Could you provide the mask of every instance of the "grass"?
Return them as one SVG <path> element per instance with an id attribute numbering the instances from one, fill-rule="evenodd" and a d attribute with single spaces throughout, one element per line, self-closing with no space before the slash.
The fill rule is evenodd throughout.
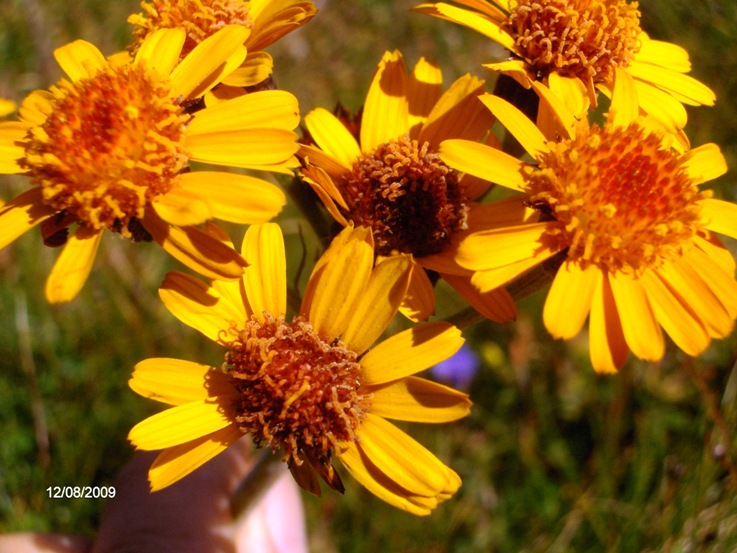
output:
<path id="1" fill-rule="evenodd" d="M 441 428 L 413 426 L 411 432 L 459 472 L 465 482 L 458 495 L 427 518 L 416 518 L 390 508 L 346 477 L 347 494 L 326 493 L 319 499 L 305 495 L 312 552 L 589 552 L 614 551 L 725 552 L 737 550 L 737 514 L 734 429 L 737 422 L 736 336 L 717 343 L 696 360 L 671 349 L 658 365 L 629 361 L 619 375 L 602 378 L 589 369 L 586 337 L 566 343 L 552 340 L 541 325 L 543 291 L 521 302 L 519 321 L 507 327 L 484 322 L 464 332 L 483 362 L 471 391 L 475 406 L 470 418 Z M 52 485 L 109 485 L 133 452 L 124 438 L 131 426 L 157 408 L 125 386 L 133 365 L 142 358 L 170 355 L 219 364 L 220 349 L 173 319 L 156 298 L 155 290 L 167 270 L 179 268 L 154 247 L 138 247 L 107 237 L 90 281 L 74 303 L 52 308 L 43 299 L 42 286 L 56 253 L 41 247 L 37 235 L 30 233 L 0 252 L 0 493 L 0 532 L 30 530 L 93 534 L 99 519 L 102 500 L 48 500 L 46 488 Z M 410 64 L 423 55 L 440 61 L 448 82 L 469 71 L 483 75 L 480 63 L 489 58 L 489 43 L 468 30 L 407 11 L 415 2 L 358 0 L 350 2 L 322 2 L 320 14 L 303 29 L 273 47 L 278 85 L 297 94 L 304 113 L 316 106 L 332 107 L 338 99 L 354 110 L 360 105 L 376 63 L 385 49 L 401 48 Z M 126 15 L 138 9 L 134 1 L 6 2 L 0 6 L 0 95 L 20 100 L 30 89 L 47 86 L 60 75 L 48 56 L 51 48 L 82 36 L 111 52 L 127 43 Z M 645 26 L 654 37 L 679 43 L 690 51 L 696 76 L 714 87 L 719 100 L 715 108 L 689 109 L 692 143 L 717 142 L 735 168 L 737 105 L 729 100 L 737 94 L 737 6 L 718 1 L 655 0 L 642 3 Z M 301 254 L 300 215 L 292 206 L 280 218 L 291 254 L 290 270 L 296 271 Z M 463 306 L 451 290 L 440 286 L 440 315 L 450 315 Z M 0 197 L 7 200 L 23 188 L 23 178 L 1 177 Z M 733 169 L 715 185 L 721 197 L 737 200 Z M 318 240 L 306 232 L 308 262 L 318 251 Z M 243 229 L 231 228 L 238 243 Z"/>

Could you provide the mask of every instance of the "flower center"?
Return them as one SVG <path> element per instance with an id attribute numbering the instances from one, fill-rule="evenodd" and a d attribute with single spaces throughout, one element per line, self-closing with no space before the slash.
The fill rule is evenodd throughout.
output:
<path id="1" fill-rule="evenodd" d="M 244 433 L 251 433 L 257 446 L 269 445 L 273 451 L 283 446 L 285 453 L 285 461 L 301 465 L 303 458 L 308 458 L 313 465 L 327 463 L 337 443 L 356 440 L 356 430 L 364 420 L 371 396 L 360 393 L 361 369 L 356 353 L 346 348 L 338 338 L 329 344 L 318 336 L 310 324 L 301 317 L 296 317 L 289 325 L 282 318 L 274 319 L 266 314 L 264 322 L 260 323 L 253 317 L 247 322 L 244 330 L 240 331 L 230 345 L 230 351 L 226 354 L 224 367 L 234 379 L 239 396 L 234 405 L 237 423 Z"/>
<path id="2" fill-rule="evenodd" d="M 252 28 L 253 24 L 249 14 L 249 3 L 243 0 L 154 0 L 150 2 L 141 2 L 144 13 L 129 15 L 128 22 L 135 26 L 134 33 L 134 39 L 129 48 L 132 54 L 136 52 L 148 34 L 159 29 L 182 28 L 186 31 L 185 43 L 180 57 L 184 58 L 198 44 L 225 26 L 232 24 L 243 25 Z"/>
<path id="3" fill-rule="evenodd" d="M 182 116 L 167 84 L 154 79 L 139 65 L 109 66 L 91 77 L 82 79 L 73 84 L 63 79 L 52 91 L 54 96 L 50 112 L 44 123 L 31 129 L 25 140 L 25 156 L 20 163 L 30 173 L 33 183 L 41 186 L 45 203 L 90 228 L 112 230 L 134 239 L 139 219 L 143 217 L 146 204 L 169 191 L 173 179 L 186 166 L 187 158 L 180 143 L 187 117 Z"/>
<path id="4" fill-rule="evenodd" d="M 377 254 L 387 255 L 393 252 L 410 253 L 421 256 L 440 252 L 450 239 L 453 232 L 465 228 L 467 209 L 459 185 L 459 174 L 444 164 L 435 153 L 428 152 L 429 144 L 425 143 L 420 148 L 416 140 L 405 137 L 379 145 L 374 152 L 363 154 L 354 164 L 351 172 L 344 176 L 338 184 L 349 209 L 347 216 L 357 225 L 368 226 L 372 228 Z"/>
<path id="5" fill-rule="evenodd" d="M 665 260 L 681 255 L 684 247 L 703 226 L 700 222 L 699 202 L 709 194 L 699 190 L 686 173 L 679 153 L 663 146 L 661 138 L 635 123 L 625 127 L 607 125 L 586 130 L 582 127 L 575 139 L 558 143 L 548 143 L 550 152 L 541 156 L 539 168 L 527 176 L 531 205 L 539 207 L 546 216 L 554 220 L 546 238 L 561 249 L 569 248 L 568 257 L 586 265 L 596 263 L 602 270 L 631 272 L 658 266 Z"/>
<path id="6" fill-rule="evenodd" d="M 544 78 L 553 72 L 596 82 L 610 82 L 616 66 L 627 67 L 639 49 L 638 36 L 640 32 L 638 2 L 629 4 L 624 0 L 511 0 L 510 5 L 510 14 L 504 28 L 515 40 L 515 51 L 533 70 L 539 78 Z"/>

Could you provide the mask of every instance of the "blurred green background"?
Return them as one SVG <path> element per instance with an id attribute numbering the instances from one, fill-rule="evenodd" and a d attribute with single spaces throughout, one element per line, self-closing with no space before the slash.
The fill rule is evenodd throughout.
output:
<path id="1" fill-rule="evenodd" d="M 465 482 L 459 493 L 428 518 L 416 518 L 385 505 L 347 477 L 345 497 L 328 491 L 319 499 L 304 495 L 312 552 L 575 552 L 624 551 L 725 552 L 737 550 L 737 472 L 734 467 L 737 412 L 736 335 L 717 343 L 696 360 L 672 348 L 659 365 L 629 361 L 619 375 L 602 377 L 590 370 L 585 336 L 567 343 L 552 340 L 541 325 L 544 290 L 520 303 L 518 321 L 506 327 L 485 322 L 464 331 L 483 363 L 470 392 L 476 408 L 468 419 L 443 427 L 413 426 L 410 432 L 457 470 Z M 135 363 L 147 357 L 171 355 L 219 365 L 223 351 L 174 319 L 154 293 L 167 270 L 180 268 L 153 245 L 135 246 L 107 235 L 89 282 L 71 305 L 49 306 L 43 298 L 43 284 L 57 252 L 42 247 L 37 232 L 31 232 L 0 253 L 0 532 L 28 530 L 92 534 L 98 522 L 103 500 L 48 500 L 47 486 L 109 485 L 133 452 L 124 438 L 132 425 L 159 408 L 129 391 L 126 382 Z M 399 47 L 411 67 L 422 55 L 441 63 L 448 84 L 467 71 L 494 80 L 479 64 L 500 53 L 488 40 L 465 28 L 408 11 L 417 2 L 401 0 L 319 1 L 320 13 L 303 28 L 269 48 L 276 61 L 275 82 L 298 97 L 304 113 L 317 106 L 331 108 L 338 100 L 353 110 L 359 108 L 382 51 Z M 49 86 L 61 75 L 50 53 L 59 45 L 83 37 L 110 54 L 126 45 L 131 33 L 125 17 L 140 9 L 132 0 L 4 0 L 0 5 L 0 96 L 20 101 L 31 89 Z M 716 141 L 733 167 L 737 167 L 737 4 L 723 0 L 646 0 L 641 3 L 643 26 L 655 38 L 676 42 L 690 51 L 695 76 L 717 91 L 717 107 L 690 109 L 687 131 L 694 145 Z M 318 252 L 318 242 L 292 206 L 279 219 L 287 236 L 292 274 L 303 254 L 299 230 L 305 230 L 308 263 Z M 441 284 L 438 316 L 447 316 L 464 307 L 456 296 Z M 25 188 L 24 178 L 1 176 L 0 197 L 7 200 Z M 714 182 L 719 196 L 736 201 L 735 171 Z M 244 230 L 230 227 L 237 244 Z"/>

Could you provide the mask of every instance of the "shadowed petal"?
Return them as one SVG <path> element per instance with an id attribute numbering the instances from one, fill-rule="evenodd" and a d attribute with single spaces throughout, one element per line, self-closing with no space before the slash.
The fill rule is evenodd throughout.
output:
<path id="1" fill-rule="evenodd" d="M 284 244 L 280 227 L 274 223 L 266 223 L 259 225 L 252 225 L 246 233 L 242 248 L 242 255 L 249 261 L 249 266 L 244 271 L 243 279 L 248 300 L 255 316 L 260 322 L 264 323 L 264 311 L 274 317 L 284 317 L 286 312 L 286 262 Z"/>
<path id="2" fill-rule="evenodd" d="M 443 385 L 421 378 L 411 376 L 388 384 L 369 387 L 365 390 L 373 394 L 371 412 L 375 415 L 386 418 L 413 422 L 436 423 L 450 422 L 464 417 L 469 414 L 471 405 L 468 395 Z"/>
<path id="3" fill-rule="evenodd" d="M 47 300 L 51 303 L 58 303 L 69 302 L 75 298 L 85 283 L 92 268 L 97 251 L 103 234 L 103 230 L 90 229 L 86 227 L 79 227 L 75 233 L 71 235 L 54 265 L 46 283 L 45 292 Z"/>

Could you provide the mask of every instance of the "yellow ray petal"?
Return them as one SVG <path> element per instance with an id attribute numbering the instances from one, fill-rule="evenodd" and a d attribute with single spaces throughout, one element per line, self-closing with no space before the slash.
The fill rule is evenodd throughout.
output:
<path id="1" fill-rule="evenodd" d="M 435 293 L 433 285 L 419 260 L 414 257 L 412 263 L 413 266 L 409 283 L 406 293 L 399 307 L 399 311 L 406 317 L 414 322 L 418 322 L 426 320 L 435 313 Z"/>
<path id="2" fill-rule="evenodd" d="M 690 150 L 682 156 L 683 163 L 682 166 L 694 184 L 698 185 L 718 177 L 726 173 L 727 169 L 727 163 L 718 145 L 712 143 L 708 143 L 697 147 Z"/>
<path id="3" fill-rule="evenodd" d="M 362 152 L 370 152 L 380 145 L 409 133 L 409 119 L 408 104 L 406 95 L 407 79 L 406 69 L 400 52 L 385 52 L 374 76 L 365 100 L 360 133 L 360 144 Z"/>
<path id="4" fill-rule="evenodd" d="M 152 236 L 168 253 L 188 267 L 206 277 L 214 279 L 222 278 L 231 279 L 240 277 L 243 273 L 243 268 L 247 264 L 237 252 L 225 244 L 203 231 L 195 227 L 178 227 L 169 225 L 160 218 L 153 210 L 149 209 L 141 223 Z"/>
<path id="5" fill-rule="evenodd" d="M 608 278 L 601 279 L 601 285 L 596 287 L 592 301 L 589 329 L 589 344 L 591 360 L 594 370 L 600 373 L 615 373 L 624 363 L 629 351 L 622 330 L 617 307 L 614 300 Z"/>
<path id="6" fill-rule="evenodd" d="M 548 229 L 549 223 L 533 223 L 479 232 L 465 237 L 459 245 L 456 254 L 456 261 L 462 266 L 473 271 L 491 269 L 515 263 L 525 259 L 545 257 L 549 256 L 551 249 L 544 245 L 543 239 Z"/>
<path id="7" fill-rule="evenodd" d="M 340 206 L 347 210 L 347 206 L 331 177 L 322 168 L 310 165 L 304 168 L 301 172 L 302 179 L 309 184 L 318 196 L 334 219 L 344 227 L 348 225 L 347 221 L 337 206 Z"/>
<path id="8" fill-rule="evenodd" d="M 462 139 L 477 141 L 484 137 L 491 127 L 494 120 L 492 115 L 477 98 L 484 92 L 484 81 L 470 75 L 466 75 L 455 81 L 436 103 L 424 124 L 419 135 L 418 139 L 421 144 L 427 141 L 433 150 L 437 150 L 441 142 L 446 139 Z"/>
<path id="9" fill-rule="evenodd" d="M 286 312 L 286 263 L 284 243 L 280 227 L 274 223 L 266 223 L 249 227 L 244 239 L 241 253 L 250 265 L 245 269 L 243 278 L 247 297 L 255 316 L 260 322 L 264 323 L 264 311 L 273 317 L 284 317 Z"/>
<path id="10" fill-rule="evenodd" d="M 212 83 L 212 75 L 218 72 L 218 68 L 226 63 L 229 57 L 242 46 L 250 31 L 245 26 L 237 25 L 228 25 L 198 44 L 172 72 L 170 78 L 172 88 L 177 96 L 181 95 L 186 99 L 204 94 L 205 88 Z M 238 66 L 245 58 L 246 52 L 243 48 L 243 58 L 238 62 Z"/>
<path id="11" fill-rule="evenodd" d="M 639 115 L 639 105 L 637 95 L 637 88 L 634 80 L 623 68 L 617 67 L 615 71 L 615 81 L 612 96 L 611 106 L 609 112 L 609 119 L 615 126 L 626 127 L 632 123 Z"/>
<path id="12" fill-rule="evenodd" d="M 289 131 L 295 129 L 299 122 L 299 109 L 296 97 L 290 93 L 279 90 L 266 90 L 241 96 L 197 112 L 187 128 L 187 136 L 207 135 L 220 132 L 227 133 L 232 131 L 278 129 Z"/>
<path id="13" fill-rule="evenodd" d="M 469 233 L 476 232 L 492 228 L 510 227 L 527 222 L 532 222 L 538 212 L 528 205 L 529 196 L 517 194 L 488 204 L 472 204 L 468 216 L 467 222 Z"/>
<path id="14" fill-rule="evenodd" d="M 162 489 L 174 483 L 192 472 L 236 442 L 243 435 L 234 424 L 211 434 L 184 444 L 164 450 L 154 461 L 149 472 L 149 480 L 152 492 Z"/>
<path id="15" fill-rule="evenodd" d="M 475 309 L 485 317 L 499 323 L 507 323 L 513 321 L 516 317 L 516 308 L 513 300 L 509 293 L 503 288 L 499 288 L 493 289 L 483 292 L 473 285 L 470 276 L 464 276 L 448 274 L 443 273 L 441 276 Z"/>
<path id="16" fill-rule="evenodd" d="M 471 283 L 482 292 L 488 291 L 498 288 L 507 284 L 527 271 L 540 264 L 557 253 L 551 250 L 545 250 L 540 255 L 527 259 L 523 259 L 517 262 L 493 269 L 478 271 L 473 273 L 471 279 Z"/>
<path id="17" fill-rule="evenodd" d="M 346 443 L 338 454 L 341 461 L 352 476 L 369 491 L 390 505 L 415 515 L 422 516 L 429 515 L 439 502 L 436 497 L 430 498 L 412 495 L 408 490 L 402 488 L 379 469 L 372 461 L 360 448 L 356 443 Z"/>
<path id="18" fill-rule="evenodd" d="M 635 79 L 635 84 L 639 105 L 646 113 L 656 118 L 659 122 L 665 126 L 668 131 L 675 133 L 686 125 L 687 119 L 687 114 L 685 109 L 681 103 L 671 95 L 647 82 Z"/>
<path id="19" fill-rule="evenodd" d="M 391 423 L 369 412 L 358 431 L 360 448 L 373 463 L 391 480 L 414 495 L 429 497 L 435 497 L 442 492 L 453 493 L 460 483 L 458 477 L 433 454 L 427 449 Z"/>
<path id="20" fill-rule="evenodd" d="M 182 322 L 197 330 L 212 340 L 219 342 L 226 341 L 233 338 L 226 332 L 232 327 L 236 329 L 242 329 L 250 314 L 250 309 L 243 301 L 237 302 L 233 298 L 189 275 L 177 272 L 170 272 L 166 276 L 159 290 L 159 296 L 169 311 Z"/>
<path id="21" fill-rule="evenodd" d="M 289 0 L 250 0 L 249 5 L 249 15 L 253 21 L 253 26 L 251 34 L 245 43 L 250 51 L 259 50 L 268 46 L 280 38 L 308 22 L 317 12 L 317 8 L 311 1 Z"/>
<path id="22" fill-rule="evenodd" d="M 350 167 L 346 167 L 338 160 L 331 155 L 315 147 L 301 144 L 297 155 L 303 160 L 307 166 L 314 166 L 319 168 L 324 171 L 333 178 L 338 178 L 350 170 Z"/>
<path id="23" fill-rule="evenodd" d="M 86 281 L 92 268 L 97 251 L 103 234 L 102 230 L 91 229 L 84 227 L 79 227 L 75 233 L 71 235 L 56 261 L 46 282 L 45 293 L 47 300 L 51 303 L 62 303 L 71 301 L 76 297 Z"/>
<path id="24" fill-rule="evenodd" d="M 658 361 L 663 357 L 665 345 L 662 333 L 648 300 L 642 285 L 639 280 L 631 276 L 617 273 L 609 276 L 609 280 L 616 305 L 625 339 L 633 354 L 642 359 L 653 362 Z"/>
<path id="25" fill-rule="evenodd" d="M 527 69 L 526 63 L 522 60 L 518 59 L 512 59 L 497 63 L 484 63 L 482 66 L 497 73 L 503 74 L 512 78 L 521 86 L 528 90 L 535 81 L 533 76 Z"/>
<path id="26" fill-rule="evenodd" d="M 175 186 L 164 195 L 157 200 L 151 202 L 154 209 L 161 219 L 170 224 L 179 226 L 198 225 L 210 219 L 212 219 L 213 215 L 207 202 L 201 197 L 204 191 L 194 190 L 187 190 L 182 187 Z"/>
<path id="27" fill-rule="evenodd" d="M 592 264 L 585 269 L 581 269 L 578 264 L 566 260 L 559 269 L 552 284 L 544 305 L 543 318 L 546 327 L 554 338 L 570 339 L 579 333 L 589 314 L 594 291 L 601 286 L 602 271 Z"/>
<path id="28" fill-rule="evenodd" d="M 15 174 L 24 172 L 24 170 L 17 162 L 25 156 L 25 149 L 17 144 L 17 142 L 23 140 L 28 130 L 28 124 L 21 122 L 2 122 L 0 125 L 0 174 Z"/>
<path id="29" fill-rule="evenodd" d="M 354 163 L 361 156 L 361 150 L 355 138 L 340 120 L 334 115 L 323 108 L 316 108 L 306 115 L 304 119 L 304 124 L 317 145 L 339 163 L 343 171 L 349 171 Z"/>
<path id="30" fill-rule="evenodd" d="M 373 394 L 371 411 L 375 416 L 405 421 L 431 423 L 444 423 L 460 419 L 468 415 L 472 404 L 467 394 L 458 391 L 444 385 L 421 378 L 411 376 L 385 385 L 369 387 L 365 390 Z"/>
<path id="31" fill-rule="evenodd" d="M 128 438 L 138 450 L 156 450 L 179 445 L 210 434 L 232 424 L 231 416 L 225 411 L 229 409 L 225 404 L 229 402 L 231 398 L 225 398 L 221 403 L 217 399 L 204 399 L 190 402 L 170 408 L 151 416 L 135 425 L 128 434 Z"/>
<path id="32" fill-rule="evenodd" d="M 719 239 L 713 234 L 706 239 L 699 236 L 693 236 L 694 243 L 720 266 L 725 273 L 729 274 L 734 274 L 737 268 L 737 264 L 732 254 Z"/>
<path id="33" fill-rule="evenodd" d="M 692 356 L 696 356 L 703 352 L 709 344 L 710 340 L 709 333 L 696 314 L 684 300 L 683 298 L 673 292 L 662 279 L 660 279 L 655 271 L 647 271 L 641 276 L 642 283 L 655 316 L 658 321 L 680 349 Z"/>
<path id="34" fill-rule="evenodd" d="M 515 51 L 515 46 L 514 39 L 506 32 L 502 30 L 500 25 L 506 18 L 505 16 L 500 20 L 444 3 L 436 3 L 434 4 L 423 4 L 413 8 L 412 11 L 432 15 L 458 23 L 480 33 L 501 45 L 508 50 Z M 488 9 L 493 9 L 489 4 L 483 11 L 488 13 Z"/>
<path id="35" fill-rule="evenodd" d="M 23 122 L 27 124 L 26 129 L 32 125 L 42 125 L 46 120 L 48 116 L 53 110 L 52 105 L 54 98 L 53 94 L 46 90 L 35 90 L 26 96 L 21 105 L 18 111 L 18 115 Z"/>
<path id="36" fill-rule="evenodd" d="M 221 82 L 225 85 L 235 87 L 249 87 L 257 85 L 267 79 L 272 73 L 274 64 L 271 55 L 265 52 L 248 52 L 245 60 L 241 66 L 227 75 Z"/>
<path id="37" fill-rule="evenodd" d="M 214 164 L 291 174 L 291 169 L 299 165 L 293 156 L 298 150 L 295 133 L 287 130 L 270 128 L 260 129 L 253 128 L 244 130 L 191 135 L 187 134 L 185 141 L 185 147 L 190 154 L 191 160 Z"/>
<path id="38" fill-rule="evenodd" d="M 436 103 L 442 95 L 442 73 L 439 66 L 421 57 L 415 66 L 409 78 L 407 86 L 407 94 L 410 132 L 410 138 L 417 138 L 417 129 L 421 128 Z"/>
<path id="39" fill-rule="evenodd" d="M 719 299 L 722 304 L 726 309 L 731 319 L 737 318 L 737 282 L 732 274 L 725 273 L 718 264 L 700 249 L 695 248 L 689 251 L 687 255 L 696 272 Z"/>
<path id="40" fill-rule="evenodd" d="M 464 342 L 460 330 L 449 323 L 438 321 L 421 324 L 394 335 L 367 352 L 361 361 L 363 372 L 363 384 L 368 385 L 383 384 L 409 376 L 428 368 L 448 358 L 458 351 Z"/>
<path id="41" fill-rule="evenodd" d="M 266 222 L 276 216 L 286 203 L 286 196 L 277 186 L 265 180 L 250 176 L 224 172 L 198 171 L 181 174 L 176 181 L 185 193 L 197 196 L 207 203 L 212 216 L 217 219 L 242 224 L 254 224 Z"/>
<path id="42" fill-rule="evenodd" d="M 668 92 L 675 97 L 676 101 L 692 105 L 704 105 L 713 106 L 716 99 L 714 92 L 708 87 L 694 78 L 682 73 L 675 72 L 666 68 L 647 63 L 640 63 L 635 59 L 627 69 L 628 73 L 641 80 Z"/>
<path id="43" fill-rule="evenodd" d="M 638 39 L 640 43 L 640 48 L 634 58 L 634 63 L 650 64 L 663 67 L 679 73 L 685 73 L 691 71 L 691 65 L 688 52 L 683 48 L 675 44 L 667 42 L 650 39 L 645 33 L 640 33 Z"/>
<path id="44" fill-rule="evenodd" d="M 519 160 L 497 149 L 475 142 L 459 139 L 451 139 L 442 142 L 439 148 L 439 155 L 442 160 L 451 167 L 457 170 L 518 191 L 524 191 L 525 181 L 523 177 L 523 169 L 526 165 Z"/>
<path id="45" fill-rule="evenodd" d="M 83 40 L 77 40 L 54 50 L 54 57 L 62 69 L 69 77 L 74 82 L 91 77 L 106 65 L 106 61 L 102 53 L 92 44 Z"/>
<path id="46" fill-rule="evenodd" d="M 349 349 L 360 354 L 367 350 L 384 331 L 395 314 L 408 288 L 413 267 L 411 256 L 407 255 L 391 256 L 372 270 L 367 286 L 360 297 L 342 336 L 342 340 Z"/>
<path id="47" fill-rule="evenodd" d="M 180 405 L 191 402 L 219 396 L 226 396 L 233 392 L 233 385 L 227 374 L 220 370 L 209 366 L 183 360 L 170 358 L 151 358 L 137 363 L 128 385 L 133 391 L 146 398 L 173 405 Z"/>
<path id="48" fill-rule="evenodd" d="M 368 284 L 373 264 L 373 248 L 363 240 L 351 239 L 334 252 L 319 274 L 311 276 L 310 281 L 317 276 L 317 280 L 310 306 L 308 319 L 313 326 L 316 332 L 335 338 L 343 334 L 360 303 L 361 298 Z"/>
<path id="49" fill-rule="evenodd" d="M 42 192 L 40 187 L 35 187 L 22 193 L 4 205 L 0 207 L 0 250 L 17 238 L 44 220 L 57 213 L 57 210 L 50 208 L 42 203 Z"/>
<path id="50" fill-rule="evenodd" d="M 480 100 L 503 125 L 520 143 L 531 156 L 536 159 L 543 153 L 547 152 L 546 139 L 533 122 L 516 107 L 500 97 L 490 94 L 484 94 L 479 97 Z"/>
<path id="51" fill-rule="evenodd" d="M 155 69 L 159 76 L 164 77 L 168 77 L 179 62 L 179 58 L 186 38 L 186 32 L 182 29 L 159 29 L 148 34 L 136 54 L 135 63 L 144 65 L 149 68 Z"/>

